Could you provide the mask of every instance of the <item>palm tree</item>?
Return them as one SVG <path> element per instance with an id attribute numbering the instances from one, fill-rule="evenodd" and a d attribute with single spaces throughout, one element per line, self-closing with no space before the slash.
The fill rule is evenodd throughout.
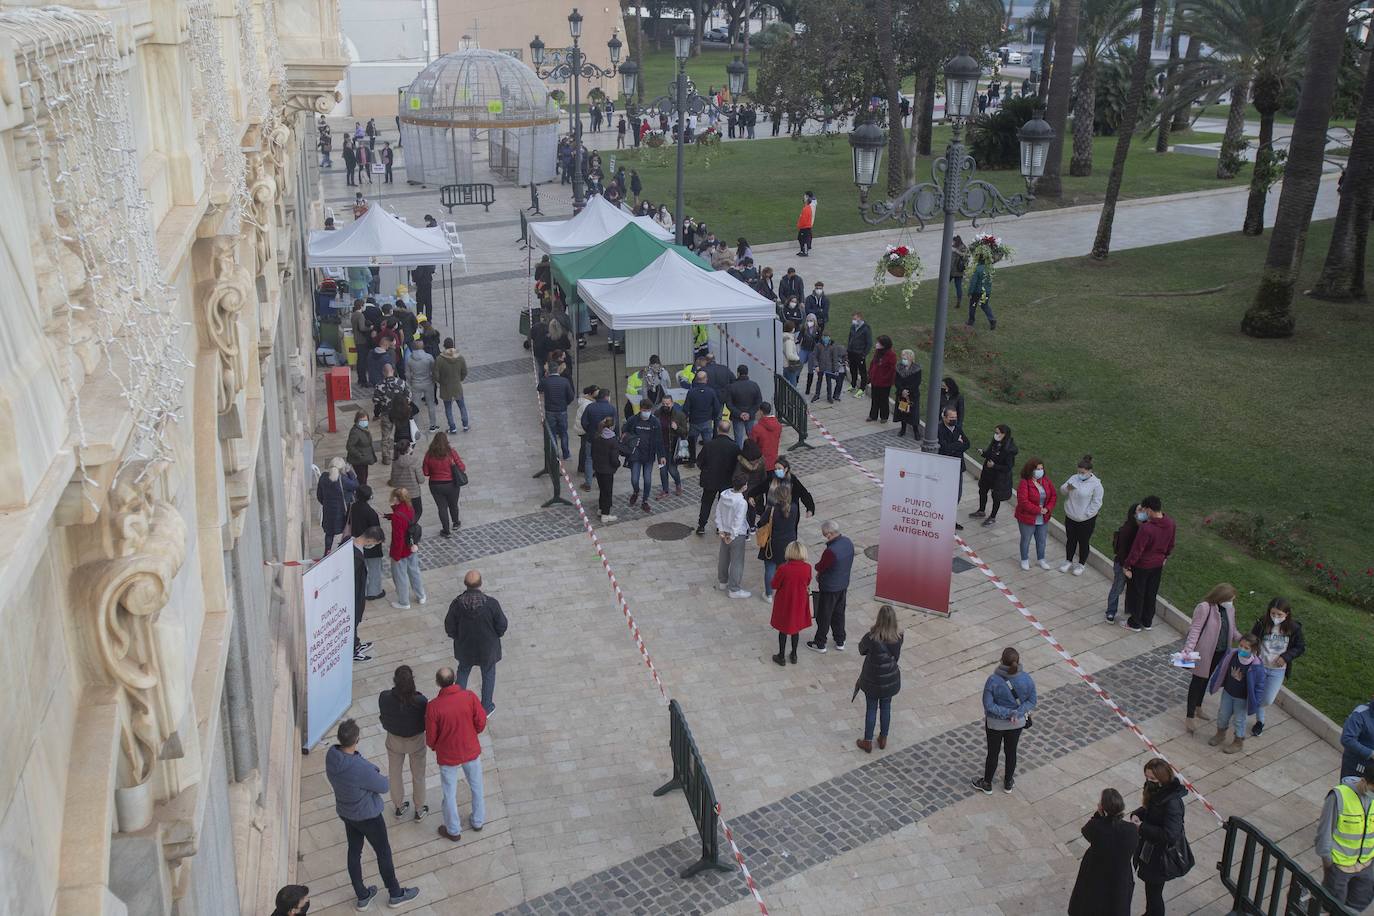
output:
<path id="1" fill-rule="evenodd" d="M 1168 79 L 1172 79 L 1177 71 L 1180 58 L 1181 38 L 1178 4 L 1178 0 L 1163 0 L 1160 5 L 1159 22 L 1161 35 L 1167 26 L 1169 34 L 1169 54 L 1165 72 Z M 1161 109 L 1161 117 L 1158 127 L 1156 139 L 1156 153 L 1167 153 L 1173 119 L 1167 110 Z"/>
<path id="2" fill-rule="evenodd" d="M 1122 123 L 1118 131 L 1117 143 L 1091 255 L 1096 261 L 1108 258 L 1116 205 L 1118 200 L 1127 156 L 1140 118 L 1140 109 L 1146 89 L 1155 20 L 1156 0 L 1142 0 L 1139 9 L 1139 28 L 1135 48 L 1136 56 L 1132 67 L 1131 82 Z"/>
<path id="3" fill-rule="evenodd" d="M 1295 326 L 1292 305 L 1306 237 L 1321 178 L 1329 120 L 1350 9 L 1348 0 L 1311 0 L 1310 29 L 1302 87 L 1292 133 L 1278 210 L 1254 303 L 1245 314 L 1241 324 L 1242 331 L 1251 337 L 1270 338 L 1292 336 Z"/>
<path id="4" fill-rule="evenodd" d="M 1091 175 L 1094 131 L 1094 105 L 1096 97 L 1096 79 L 1100 61 L 1105 53 L 1138 27 L 1134 0 L 1082 0 L 1078 33 L 1078 45 L 1083 57 L 1076 84 L 1073 114 L 1073 141 L 1070 175 L 1082 177 Z"/>
<path id="5" fill-rule="evenodd" d="M 1080 0 L 1058 0 L 1055 11 L 1056 25 L 1053 57 L 1055 62 L 1050 77 L 1047 120 L 1054 132 L 1054 138 L 1050 145 L 1043 176 L 1037 183 L 1037 193 L 1044 197 L 1057 198 L 1062 196 L 1061 170 L 1063 145 L 1069 107 L 1072 75 L 1072 61 L 1080 19 Z"/>
<path id="6" fill-rule="evenodd" d="M 1243 127 L 1243 95 L 1238 91 L 1242 85 L 1248 85 L 1252 102 L 1260 115 L 1260 135 L 1250 187 L 1250 197 L 1242 231 L 1252 236 L 1262 233 L 1267 192 L 1278 176 L 1273 144 L 1274 119 L 1287 88 L 1297 78 L 1309 4 L 1283 0 L 1186 0 L 1191 40 L 1198 40 L 1213 50 L 1212 55 L 1182 69 L 1180 79 L 1189 82 L 1205 76 L 1233 88 L 1227 131 L 1229 146 L 1225 140 L 1222 155 L 1228 170 L 1235 167 L 1236 140 L 1232 133 L 1232 121 L 1242 116 L 1238 128 Z"/>
<path id="7" fill-rule="evenodd" d="M 1367 237 L 1371 219 L 1374 215 L 1374 67 L 1366 60 L 1364 86 L 1346 168 L 1340 184 L 1340 197 L 1331 240 L 1321 275 L 1311 294 L 1318 298 L 1336 300 L 1365 299 L 1364 269 Z"/>

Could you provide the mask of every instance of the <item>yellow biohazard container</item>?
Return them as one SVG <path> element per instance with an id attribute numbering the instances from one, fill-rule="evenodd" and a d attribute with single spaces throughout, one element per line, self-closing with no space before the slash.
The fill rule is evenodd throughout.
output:
<path id="1" fill-rule="evenodd" d="M 346 357 L 347 366 L 357 366 L 358 354 L 355 346 L 353 330 L 350 326 L 342 330 L 341 336 L 342 342 L 342 348 Z"/>

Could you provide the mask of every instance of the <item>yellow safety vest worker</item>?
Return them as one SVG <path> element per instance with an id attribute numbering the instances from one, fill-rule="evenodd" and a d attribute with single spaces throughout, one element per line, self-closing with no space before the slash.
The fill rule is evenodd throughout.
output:
<path id="1" fill-rule="evenodd" d="M 627 377 L 626 388 L 626 394 L 631 397 L 638 398 L 642 392 L 643 386 L 642 372 L 636 371 Z"/>
<path id="2" fill-rule="evenodd" d="M 1334 787 L 1341 804 L 1333 831 L 1331 857 L 1334 864 L 1341 867 L 1362 866 L 1374 860 L 1374 804 L 1367 806 L 1362 802 L 1359 795 L 1349 785 L 1341 784 Z"/>
<path id="3" fill-rule="evenodd" d="M 709 332 L 708 324 L 696 324 L 694 327 L 694 347 L 699 348 L 703 346 L 708 342 Z"/>
<path id="4" fill-rule="evenodd" d="M 678 381 L 682 387 L 689 387 L 694 382 L 695 372 L 693 365 L 689 363 L 682 368 L 677 374 Z"/>

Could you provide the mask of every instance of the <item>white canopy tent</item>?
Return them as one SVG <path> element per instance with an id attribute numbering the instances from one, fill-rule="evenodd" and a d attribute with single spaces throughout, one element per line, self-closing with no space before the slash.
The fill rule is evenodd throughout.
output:
<path id="1" fill-rule="evenodd" d="M 381 266 L 412 267 L 423 265 L 443 266 L 454 262 L 453 251 L 441 228 L 424 228 L 409 226 L 377 204 L 372 204 L 362 218 L 340 229 L 311 231 L 308 247 L 308 266 L 315 268 L 377 267 Z"/>
<path id="2" fill-rule="evenodd" d="M 570 219 L 532 223 L 529 228 L 533 244 L 548 254 L 563 254 L 588 248 L 609 238 L 631 223 L 635 224 L 656 238 L 671 241 L 674 235 L 647 216 L 633 216 L 629 211 L 608 202 L 600 195 L 593 195 L 580 213 Z"/>
<path id="3" fill-rule="evenodd" d="M 704 271 L 669 249 L 633 277 L 578 280 L 577 292 L 608 328 L 630 332 L 704 324 L 709 327 L 711 349 L 718 362 L 732 369 L 749 364 L 751 377 L 760 385 L 766 399 L 773 398 L 773 377 L 782 365 L 780 330 L 773 303 L 724 271 Z M 747 356 L 732 342 L 738 342 L 757 358 Z"/>

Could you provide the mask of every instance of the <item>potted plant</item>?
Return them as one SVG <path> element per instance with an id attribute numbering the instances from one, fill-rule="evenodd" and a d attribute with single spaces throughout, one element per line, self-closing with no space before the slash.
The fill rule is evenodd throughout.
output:
<path id="1" fill-rule="evenodd" d="M 990 233 L 985 233 L 975 237 L 969 249 L 969 260 L 973 268 L 969 283 L 970 309 L 991 299 L 993 267 L 998 261 L 1012 258 L 1013 250 L 998 237 Z"/>
<path id="2" fill-rule="evenodd" d="M 901 279 L 900 292 L 904 306 L 909 308 L 915 290 L 919 285 L 922 273 L 922 263 L 918 255 L 906 245 L 888 246 L 876 265 L 874 276 L 873 296 L 877 300 L 883 295 L 885 274 Z"/>

